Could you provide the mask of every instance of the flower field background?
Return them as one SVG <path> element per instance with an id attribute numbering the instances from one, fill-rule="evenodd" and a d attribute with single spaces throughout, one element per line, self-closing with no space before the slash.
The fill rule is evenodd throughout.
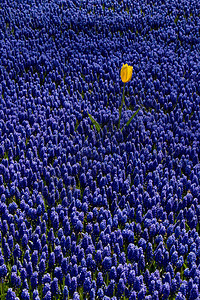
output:
<path id="1" fill-rule="evenodd" d="M 127 0 L 47 0 L 0 0 L 0 296 L 0 300 L 103 299 L 157 300 L 161 299 L 192 300 L 199 299 L 200 285 L 200 112 L 200 2 L 196 0 L 137 1 Z M 133 66 L 133 77 L 125 86 L 125 104 L 122 111 L 120 129 L 118 125 L 123 86 L 119 73 L 123 63 Z M 89 118 L 88 113 L 101 125 L 99 133 Z M 123 126 L 139 107 L 139 111 L 128 126 Z"/>

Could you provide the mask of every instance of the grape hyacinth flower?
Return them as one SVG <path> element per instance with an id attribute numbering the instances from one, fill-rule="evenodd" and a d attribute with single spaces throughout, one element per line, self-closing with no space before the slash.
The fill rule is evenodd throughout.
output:
<path id="1" fill-rule="evenodd" d="M 6 295 L 6 300 L 16 300 L 16 295 L 14 291 L 13 292 L 12 288 L 9 288 Z"/>
<path id="2" fill-rule="evenodd" d="M 21 299 L 24 300 L 30 300 L 30 295 L 28 291 L 29 290 L 23 289 L 21 296 Z"/>

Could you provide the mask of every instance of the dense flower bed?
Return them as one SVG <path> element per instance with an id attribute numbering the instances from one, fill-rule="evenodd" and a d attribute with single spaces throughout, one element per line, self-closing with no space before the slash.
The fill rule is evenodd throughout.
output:
<path id="1" fill-rule="evenodd" d="M 12 300 L 46 299 L 121 299 L 156 300 L 161 299 L 192 300 L 199 299 L 200 285 L 200 163 L 200 56 L 200 2 L 195 0 L 139 1 L 121 0 L 2 0 L 0 4 L 0 251 L 0 299 Z M 119 113 L 123 87 L 119 74 L 123 63 L 133 66 L 132 80 L 125 86 L 125 105 L 122 112 L 121 128 L 140 105 L 140 110 L 131 123 L 122 130 L 118 129 Z M 101 131 L 97 132 L 87 113 L 92 115 L 102 127 Z"/>

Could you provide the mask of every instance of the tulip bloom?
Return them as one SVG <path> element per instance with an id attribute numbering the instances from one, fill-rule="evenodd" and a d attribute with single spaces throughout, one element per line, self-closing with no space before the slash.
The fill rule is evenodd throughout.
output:
<path id="1" fill-rule="evenodd" d="M 130 81 L 132 77 L 133 69 L 133 67 L 128 65 L 129 64 L 124 64 L 126 65 L 122 64 L 124 65 L 122 66 L 120 74 L 122 82 L 126 83 Z"/>

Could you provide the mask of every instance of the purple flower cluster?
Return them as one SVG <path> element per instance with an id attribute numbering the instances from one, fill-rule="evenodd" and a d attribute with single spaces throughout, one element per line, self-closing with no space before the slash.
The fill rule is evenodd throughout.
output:
<path id="1" fill-rule="evenodd" d="M 13 0 L 3 0 L 0 7 L 0 276 L 2 291 L 6 300 L 53 299 L 107 299 L 156 300 L 161 299 L 192 300 L 199 299 L 200 289 L 200 162 L 200 65 L 199 61 L 200 43 L 200 5 L 198 1 L 181 0 L 151 1 L 49 0 L 25 0 L 21 2 Z M 140 106 L 140 110 L 131 123 L 122 130 L 117 129 L 123 86 L 119 74 L 123 62 L 133 66 L 133 78 L 125 87 L 125 109 L 120 123 L 125 124 L 136 109 Z M 88 111 L 102 127 L 99 133 L 92 125 Z"/>

